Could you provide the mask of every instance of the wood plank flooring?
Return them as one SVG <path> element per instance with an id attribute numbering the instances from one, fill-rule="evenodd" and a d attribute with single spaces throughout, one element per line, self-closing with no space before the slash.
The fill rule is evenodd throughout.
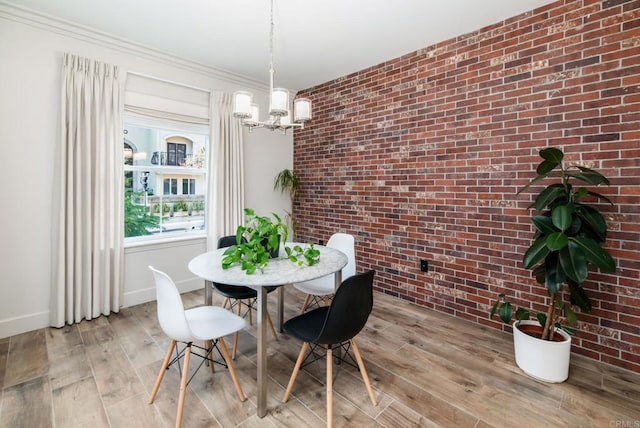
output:
<path id="1" fill-rule="evenodd" d="M 344 364 L 336 368 L 337 376 L 334 383 L 334 423 L 336 427 L 550 427 L 640 427 L 640 375 L 573 355 L 569 381 L 562 384 L 546 384 L 527 377 L 514 365 L 511 335 L 481 327 L 376 292 L 374 308 L 368 323 L 357 339 L 379 405 L 373 407 L 358 371 Z M 0 427 L 170 427 L 174 424 L 180 378 L 176 368 L 167 371 L 154 405 L 146 404 L 169 341 L 157 323 L 155 302 L 123 309 L 120 313 L 60 329 L 43 329 L 0 340 Z M 256 417 L 256 349 L 255 326 L 250 326 L 240 334 L 238 357 L 234 364 L 248 401 L 239 402 L 227 369 L 218 365 L 214 374 L 207 369 L 200 370 L 189 385 L 186 398 L 183 427 L 325 427 L 325 360 L 306 366 L 299 374 L 288 403 L 280 402 L 302 343 L 283 333 L 277 342 L 269 338 L 269 356 L 268 415 L 263 419 Z M 289 287 L 286 293 L 285 319 L 297 314 L 304 296 Z M 197 306 L 203 301 L 203 291 L 183 294 L 186 307 Z M 276 303 L 274 292 L 268 303 L 274 319 Z M 221 304 L 222 299 L 216 296 L 214 303 Z"/>

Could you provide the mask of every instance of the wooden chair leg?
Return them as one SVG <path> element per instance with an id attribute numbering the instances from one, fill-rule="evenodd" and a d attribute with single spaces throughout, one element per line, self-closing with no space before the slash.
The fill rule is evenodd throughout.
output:
<path id="1" fill-rule="evenodd" d="M 223 301 L 222 308 L 226 308 L 227 303 L 228 305 L 229 300 L 230 299 L 225 297 Z"/>
<path id="2" fill-rule="evenodd" d="M 361 355 L 357 346 L 354 339 L 351 339 L 351 345 L 362 376 L 368 392 L 370 398 L 373 406 L 377 406 L 377 402 L 374 395 L 369 379 L 368 375 L 363 362 Z"/>
<path id="3" fill-rule="evenodd" d="M 307 294 L 305 298 L 304 302 L 302 306 L 301 314 L 305 312 L 309 303 L 310 299 L 311 299 L 311 295 L 309 294 Z"/>
<path id="4" fill-rule="evenodd" d="M 275 329 L 271 318 L 267 310 L 267 320 L 270 328 L 275 340 L 278 341 L 279 341 L 279 339 L 277 333 Z"/>
<path id="5" fill-rule="evenodd" d="M 188 344 L 185 350 L 184 361 L 180 387 L 180 391 L 178 405 L 175 428 L 179 428 L 181 427 L 183 411 L 186 392 L 188 376 L 189 375 L 188 371 L 189 367 L 191 350 L 191 344 Z"/>
<path id="6" fill-rule="evenodd" d="M 208 355 L 211 360 L 212 361 L 206 361 L 206 364 L 210 365 L 211 373 L 215 373 L 215 365 L 213 361 L 214 355 L 214 343 L 212 340 L 208 340 L 206 341 L 205 342 L 205 348 L 206 350 L 210 350 L 210 352 Z"/>
<path id="7" fill-rule="evenodd" d="M 224 359 L 227 364 L 230 374 L 235 386 L 239 398 L 242 402 L 246 400 L 245 396 L 236 375 L 235 369 L 233 365 L 230 357 L 225 343 L 221 336 L 218 340 L 219 346 Z"/>
<path id="8" fill-rule="evenodd" d="M 330 428 L 333 426 L 332 420 L 333 412 L 332 398 L 333 396 L 333 356 L 331 348 L 327 348 L 327 353 L 326 357 L 327 361 L 327 371 L 326 375 L 327 393 L 326 401 L 327 403 L 327 427 Z"/>
<path id="9" fill-rule="evenodd" d="M 154 401 L 165 373 L 170 360 L 172 354 L 175 348 L 176 344 L 175 340 L 172 340 L 170 344 L 167 352 L 159 372 L 154 386 L 149 399 L 148 404 L 152 404 Z"/>
<path id="10" fill-rule="evenodd" d="M 234 334 L 233 344 L 232 353 L 232 359 L 235 360 L 237 355 L 238 338 L 239 334 L 237 331 Z M 242 317 L 241 311 L 242 305 L 241 300 L 236 300 L 237 310 L 237 315 L 241 317 Z"/>
<path id="11" fill-rule="evenodd" d="M 296 379 L 305 356 L 307 350 L 309 346 L 308 342 L 304 342 L 302 346 L 301 350 L 296 361 L 296 363 L 283 398 L 283 402 L 287 402 L 289 398 L 291 391 Z"/>
<path id="12" fill-rule="evenodd" d="M 251 301 L 251 299 L 249 299 L 248 302 L 248 308 L 249 323 L 251 327 L 252 325 L 252 317 L 253 305 Z"/>
<path id="13" fill-rule="evenodd" d="M 232 356 L 231 356 L 233 360 L 235 360 L 237 355 L 238 339 L 239 333 L 235 331 L 233 341 Z"/>

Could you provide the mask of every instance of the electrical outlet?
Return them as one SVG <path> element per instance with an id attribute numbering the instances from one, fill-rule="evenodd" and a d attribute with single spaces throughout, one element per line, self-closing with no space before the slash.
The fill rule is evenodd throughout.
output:
<path id="1" fill-rule="evenodd" d="M 421 259 L 420 262 L 420 270 L 423 272 L 428 272 L 428 260 L 424 259 Z"/>

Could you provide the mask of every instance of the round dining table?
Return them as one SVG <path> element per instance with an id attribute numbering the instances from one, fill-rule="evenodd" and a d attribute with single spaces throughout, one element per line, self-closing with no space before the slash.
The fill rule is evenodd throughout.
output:
<path id="1" fill-rule="evenodd" d="M 284 298 L 284 285 L 302 282 L 333 274 L 336 290 L 342 281 L 342 269 L 348 262 L 347 255 L 336 249 L 318 245 L 313 246 L 320 251 L 320 257 L 318 262 L 312 266 L 300 266 L 287 258 L 281 244 L 279 258 L 271 259 L 263 271 L 258 270 L 249 276 L 237 265 L 223 270 L 221 261 L 226 248 L 222 248 L 204 253 L 194 258 L 189 262 L 188 267 L 191 272 L 205 280 L 205 305 L 212 305 L 213 282 L 223 284 L 249 287 L 257 291 L 257 415 L 262 418 L 266 415 L 267 395 L 267 297 L 266 286 L 278 286 L 278 318 L 280 331 L 282 331 Z M 284 243 L 288 247 L 299 245 L 303 248 L 309 244 L 295 243 Z"/>

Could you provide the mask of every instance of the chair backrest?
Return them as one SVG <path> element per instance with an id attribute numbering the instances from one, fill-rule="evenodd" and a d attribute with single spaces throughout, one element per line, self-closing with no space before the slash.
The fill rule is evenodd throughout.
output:
<path id="1" fill-rule="evenodd" d="M 220 238 L 219 237 L 217 249 L 218 248 L 224 248 L 232 246 L 237 244 L 236 237 L 236 235 L 231 235 L 227 236 L 224 236 Z M 242 237 L 241 241 L 246 243 L 246 238 Z"/>
<path id="2" fill-rule="evenodd" d="M 343 281 L 334 296 L 326 316 L 325 322 L 321 332 L 314 342 L 322 344 L 338 344 L 349 340 L 359 333 L 365 325 L 371 312 L 373 304 L 373 282 L 375 271 L 371 270 L 350 277 Z"/>
<path id="3" fill-rule="evenodd" d="M 341 233 L 334 233 L 329 239 L 327 243 L 327 247 L 338 249 L 346 255 L 348 259 L 348 263 L 342 270 L 342 278 L 343 280 L 355 275 L 356 271 L 355 252 L 355 240 L 352 234 Z"/>
<path id="4" fill-rule="evenodd" d="M 149 266 L 149 269 L 153 272 L 156 287 L 157 305 L 157 311 L 159 323 L 162 329 L 167 336 L 174 340 L 188 342 L 192 340 L 192 334 L 185 316 L 184 306 L 178 290 L 173 281 L 167 274 Z"/>

